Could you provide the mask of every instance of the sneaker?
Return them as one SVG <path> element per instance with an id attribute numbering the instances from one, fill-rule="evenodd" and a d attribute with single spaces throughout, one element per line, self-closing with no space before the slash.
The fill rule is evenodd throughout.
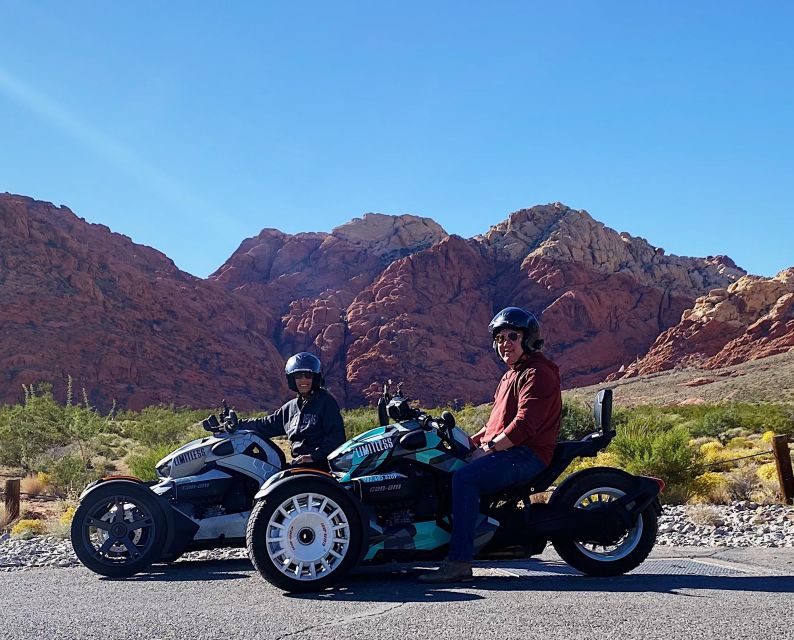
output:
<path id="1" fill-rule="evenodd" d="M 473 580 L 472 566 L 469 562 L 449 561 L 444 561 L 438 569 L 434 571 L 422 574 L 418 577 L 418 581 L 424 583 L 445 583 L 468 582 Z"/>

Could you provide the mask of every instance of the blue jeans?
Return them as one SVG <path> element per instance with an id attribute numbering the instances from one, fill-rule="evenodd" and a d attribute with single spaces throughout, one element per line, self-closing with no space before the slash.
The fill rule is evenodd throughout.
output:
<path id="1" fill-rule="evenodd" d="M 478 514 L 480 496 L 494 493 L 507 487 L 532 480 L 546 468 L 532 450 L 525 446 L 517 446 L 506 450 L 494 452 L 473 461 L 454 473 L 452 479 L 452 531 L 448 556 L 448 560 L 470 562 L 474 554 L 474 532 Z"/>

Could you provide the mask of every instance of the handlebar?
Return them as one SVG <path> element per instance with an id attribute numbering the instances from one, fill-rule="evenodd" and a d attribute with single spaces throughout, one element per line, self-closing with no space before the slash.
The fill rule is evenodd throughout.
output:
<path id="1" fill-rule="evenodd" d="M 229 433 L 235 432 L 238 424 L 238 418 L 236 412 L 229 408 L 224 398 L 220 412 L 220 419 L 214 413 L 200 423 L 204 429 L 213 433 L 217 433 L 221 431 L 225 431 Z"/>

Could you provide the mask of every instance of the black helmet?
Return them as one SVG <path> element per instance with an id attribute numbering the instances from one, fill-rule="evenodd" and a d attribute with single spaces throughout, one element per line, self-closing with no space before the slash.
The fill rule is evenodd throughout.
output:
<path id="1" fill-rule="evenodd" d="M 293 375 L 298 372 L 311 372 L 313 376 L 312 390 L 315 391 L 324 384 L 321 361 L 313 354 L 306 352 L 300 352 L 290 357 L 287 361 L 285 367 L 285 372 L 289 388 L 297 393 L 298 389 Z"/>
<path id="2" fill-rule="evenodd" d="M 540 325 L 535 315 L 517 307 L 507 307 L 496 314 L 488 326 L 493 342 L 493 348 L 499 355 L 495 338 L 498 332 L 506 328 L 521 330 L 523 334 L 522 347 L 525 354 L 542 349 L 543 343 L 540 333 Z"/>

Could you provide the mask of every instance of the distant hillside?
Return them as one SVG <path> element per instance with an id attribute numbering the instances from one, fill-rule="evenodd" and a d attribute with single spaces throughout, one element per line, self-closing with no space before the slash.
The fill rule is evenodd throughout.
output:
<path id="1" fill-rule="evenodd" d="M 565 396 L 590 403 L 599 389 L 607 387 L 613 388 L 615 403 L 625 406 L 647 405 L 718 404 L 731 402 L 748 403 L 794 403 L 794 351 L 711 370 L 689 367 L 643 375 L 570 390 L 566 392 Z"/>
<path id="2" fill-rule="evenodd" d="M 674 345 L 675 357 L 656 361 L 659 368 L 672 367 L 697 351 L 702 341 L 689 339 L 706 318 L 730 316 L 734 356 L 742 361 L 786 349 L 794 334 L 789 279 L 751 279 L 726 256 L 692 258 L 669 255 L 645 240 L 610 229 L 585 212 L 554 203 L 520 210 L 473 239 L 449 235 L 433 220 L 412 215 L 367 214 L 328 232 L 288 234 L 269 228 L 248 239 L 206 280 L 181 272 L 167 256 L 97 224 L 89 224 L 66 208 L 11 194 L 0 194 L 0 402 L 19 402 L 24 384 L 50 380 L 62 398 L 68 374 L 104 410 L 116 399 L 120 407 L 138 408 L 156 403 L 207 407 L 226 397 L 240 410 L 271 409 L 289 396 L 282 370 L 286 356 L 307 349 L 322 357 L 330 389 L 347 408 L 370 403 L 386 378 L 404 381 L 406 392 L 425 406 L 488 402 L 503 370 L 491 348 L 486 326 L 496 310 L 509 305 L 525 306 L 540 316 L 548 354 L 559 364 L 566 389 L 602 381 L 608 376 L 633 375 L 653 344 Z M 729 302 L 722 310 L 738 309 L 737 314 L 699 312 L 705 300 Z M 691 321 L 680 336 L 672 333 L 685 315 Z M 724 347 L 708 342 L 715 355 Z M 708 330 L 709 339 L 727 332 Z M 763 301 L 751 309 L 746 300 Z"/>

